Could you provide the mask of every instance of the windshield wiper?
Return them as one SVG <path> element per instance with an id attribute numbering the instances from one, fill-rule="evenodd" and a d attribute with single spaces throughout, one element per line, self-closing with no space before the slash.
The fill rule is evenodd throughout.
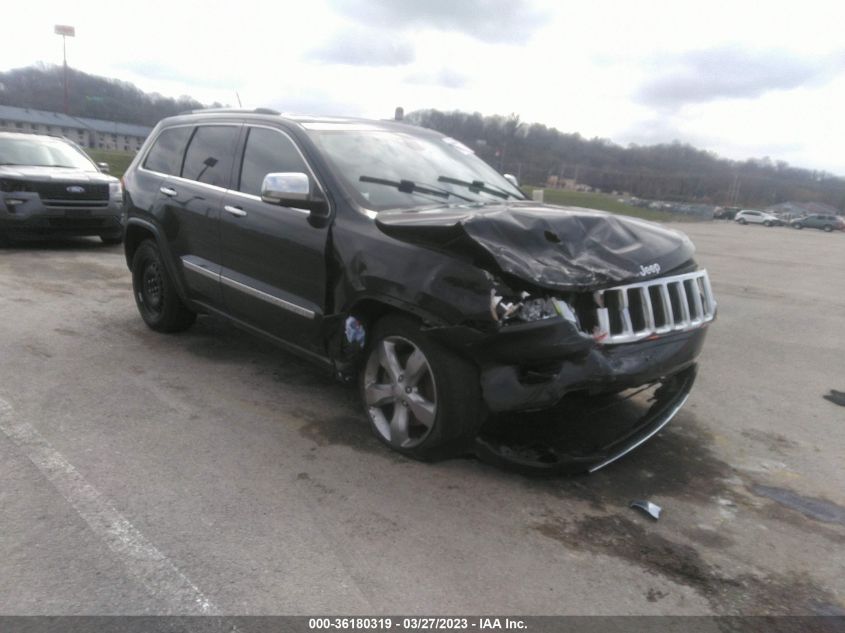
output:
<path id="1" fill-rule="evenodd" d="M 478 180 L 474 181 L 466 181 L 444 176 L 440 176 L 437 181 L 454 185 L 466 187 L 473 193 L 482 192 L 505 199 L 516 196 L 508 192 L 493 185 L 490 185 Z"/>
<path id="2" fill-rule="evenodd" d="M 398 181 L 389 180 L 363 175 L 359 178 L 359 182 L 378 184 L 395 188 L 401 192 L 412 194 L 417 193 L 444 198 L 455 197 L 468 202 L 474 202 L 474 200 L 439 187 L 418 184 L 413 181 L 403 179 Z"/>

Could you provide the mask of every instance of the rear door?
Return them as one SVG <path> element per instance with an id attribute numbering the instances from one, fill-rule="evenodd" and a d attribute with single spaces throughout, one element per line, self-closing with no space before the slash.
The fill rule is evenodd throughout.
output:
<path id="1" fill-rule="evenodd" d="M 219 308 L 223 306 L 219 280 L 221 261 L 219 231 L 219 223 L 224 193 L 230 184 L 240 124 L 209 124 L 193 127 L 178 177 L 169 178 L 161 188 L 165 213 L 162 222 L 173 252 L 181 266 L 190 298 L 198 302 Z"/>
<path id="2" fill-rule="evenodd" d="M 266 174 L 276 172 L 302 172 L 308 174 L 316 187 L 315 176 L 294 140 L 280 128 L 246 124 L 243 131 L 242 152 L 236 165 L 232 189 L 225 196 L 220 225 L 222 259 L 221 286 L 227 312 L 236 318 L 263 331 L 318 353 L 322 353 L 317 334 L 325 303 L 326 291 L 326 251 L 329 227 L 317 228 L 308 223 L 309 211 L 262 202 L 260 195 L 261 185 Z"/>

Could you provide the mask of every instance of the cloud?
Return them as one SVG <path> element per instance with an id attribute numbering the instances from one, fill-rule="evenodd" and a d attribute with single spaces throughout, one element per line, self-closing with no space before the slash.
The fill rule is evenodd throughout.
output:
<path id="1" fill-rule="evenodd" d="M 415 60 L 415 49 L 410 42 L 399 37 L 370 29 L 353 29 L 340 32 L 324 43 L 306 54 L 306 59 L 320 63 L 362 66 L 396 66 L 409 64 Z"/>
<path id="2" fill-rule="evenodd" d="M 687 52 L 669 63 L 670 68 L 642 85 L 635 96 L 641 103 L 667 109 L 676 109 L 688 103 L 700 103 L 726 98 L 755 98 L 774 90 L 789 90 L 830 78 L 841 68 L 843 59 L 842 55 L 812 60 L 799 58 L 784 51 L 754 52 L 735 47 L 725 47 Z"/>
<path id="3" fill-rule="evenodd" d="M 468 85 L 469 79 L 466 75 L 448 68 L 442 68 L 438 71 L 433 73 L 425 72 L 419 72 L 409 75 L 404 79 L 408 83 L 429 86 L 436 86 L 454 89 L 464 88 Z"/>
<path id="4" fill-rule="evenodd" d="M 550 12 L 542 10 L 525 0 L 329 0 L 333 7 L 343 14 L 367 25 L 396 29 L 412 27 L 461 32 L 489 43 L 524 43 L 550 18 Z"/>

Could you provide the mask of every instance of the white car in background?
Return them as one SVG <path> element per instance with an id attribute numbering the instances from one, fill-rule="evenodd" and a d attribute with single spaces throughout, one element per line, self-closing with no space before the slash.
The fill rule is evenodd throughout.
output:
<path id="1" fill-rule="evenodd" d="M 744 209 L 737 213 L 735 217 L 736 222 L 743 225 L 748 224 L 762 224 L 766 226 L 778 226 L 784 224 L 777 216 L 761 211 Z"/>

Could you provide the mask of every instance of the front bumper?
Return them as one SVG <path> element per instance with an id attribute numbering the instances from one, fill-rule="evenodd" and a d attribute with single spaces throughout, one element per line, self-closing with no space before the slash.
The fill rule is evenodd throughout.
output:
<path id="1" fill-rule="evenodd" d="M 9 233 L 28 234 L 72 235 L 120 235 L 123 230 L 121 206 L 115 201 L 109 201 L 107 205 L 100 205 L 64 207 L 56 205 L 45 205 L 36 194 L 23 193 L 19 194 L 0 194 L 0 231 Z"/>
<path id="2" fill-rule="evenodd" d="M 563 419 L 552 420 L 553 424 L 540 428 L 534 423 L 523 429 L 507 418 L 491 424 L 480 433 L 475 442 L 475 453 L 482 461 L 527 475 L 555 475 L 594 472 L 614 462 L 649 440 L 666 426 L 685 404 L 695 380 L 697 368 L 694 364 L 674 375 L 663 378 L 646 403 L 651 403 L 648 407 L 631 405 L 627 411 L 608 411 L 608 404 L 600 398 L 583 406 L 578 416 L 590 432 L 586 450 L 579 446 L 583 441 L 568 414 L 564 412 L 552 412 Z M 622 429 L 605 428 L 614 425 L 601 415 L 610 416 L 616 421 L 621 417 L 624 424 Z M 628 403 L 627 399 L 618 398 L 617 408 Z M 636 418 L 632 410 L 641 414 Z"/>
<path id="3" fill-rule="evenodd" d="M 494 413 L 523 410 L 545 409 L 553 406 L 569 393 L 578 391 L 593 394 L 616 392 L 646 384 L 676 374 L 693 365 L 702 348 L 709 322 L 689 331 L 670 333 L 654 338 L 625 344 L 601 345 L 563 319 L 550 319 L 503 328 L 496 333 L 484 336 L 469 328 L 448 328 L 431 330 L 443 343 L 470 358 L 479 366 L 483 398 L 488 409 Z"/>

